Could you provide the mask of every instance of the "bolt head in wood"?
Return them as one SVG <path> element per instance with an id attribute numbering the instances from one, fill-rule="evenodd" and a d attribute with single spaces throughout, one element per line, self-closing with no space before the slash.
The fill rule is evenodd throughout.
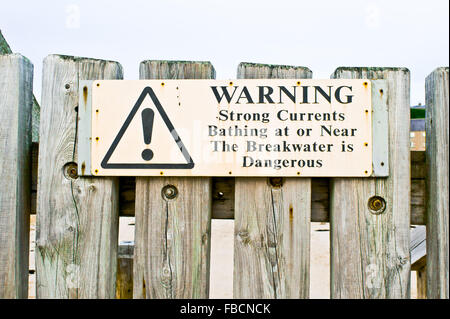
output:
<path id="1" fill-rule="evenodd" d="M 162 190 L 162 194 L 163 198 L 168 199 L 173 199 L 177 197 L 178 193 L 178 191 L 176 187 L 172 185 L 165 185 Z"/>
<path id="2" fill-rule="evenodd" d="M 368 207 L 371 213 L 374 214 L 381 214 L 385 211 L 386 207 L 386 202 L 383 197 L 378 196 L 374 196 L 370 198 L 368 202 Z"/>
<path id="3" fill-rule="evenodd" d="M 71 162 L 65 164 L 63 169 L 64 175 L 67 179 L 76 179 L 78 178 L 77 163 Z"/>
<path id="4" fill-rule="evenodd" d="M 283 179 L 280 177 L 271 177 L 270 179 L 269 177 L 269 182 L 272 187 L 281 187 L 283 183 Z"/>

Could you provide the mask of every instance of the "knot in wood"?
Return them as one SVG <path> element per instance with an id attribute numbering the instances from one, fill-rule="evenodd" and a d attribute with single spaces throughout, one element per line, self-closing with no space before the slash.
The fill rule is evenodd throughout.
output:
<path id="1" fill-rule="evenodd" d="M 404 266 L 408 262 L 409 258 L 407 257 L 398 256 L 398 263 L 400 267 Z"/>
<path id="2" fill-rule="evenodd" d="M 269 240 L 267 244 L 268 248 L 275 248 L 277 247 L 277 243 L 275 241 L 271 240 Z"/>
<path id="3" fill-rule="evenodd" d="M 203 244 L 207 243 L 208 239 L 208 237 L 209 237 L 207 233 L 204 233 L 201 238 L 202 240 L 202 244 Z"/>
<path id="4" fill-rule="evenodd" d="M 161 284 L 166 288 L 170 288 L 172 285 L 172 273 L 169 266 L 165 265 L 167 266 L 164 266 L 161 272 L 161 278 L 160 276 Z"/>
<path id="5" fill-rule="evenodd" d="M 248 231 L 244 230 L 238 232 L 238 236 L 240 239 L 241 243 L 246 244 L 248 244 L 250 241 L 250 237 Z"/>

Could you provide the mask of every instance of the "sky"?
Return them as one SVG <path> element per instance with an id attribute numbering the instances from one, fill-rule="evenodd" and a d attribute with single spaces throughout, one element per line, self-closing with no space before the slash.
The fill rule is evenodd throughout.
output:
<path id="1" fill-rule="evenodd" d="M 216 79 L 229 79 L 236 78 L 237 65 L 241 62 L 250 62 L 299 66 L 305 66 L 313 70 L 313 79 L 328 79 L 335 69 L 340 66 L 407 67 L 411 72 L 411 105 L 425 104 L 424 89 L 425 77 L 437 67 L 449 65 L 449 0 L 375 0 L 371 1 L 359 0 L 316 0 L 312 1 L 264 0 L 247 1 L 243 0 L 188 0 L 143 1 L 137 0 L 117 1 L 107 0 L 44 0 L 34 1 L 17 0 L 2 2 L 0 9 L 0 29 L 14 51 L 26 56 L 33 62 L 35 70 L 34 87 L 36 98 L 40 101 L 42 70 L 42 61 L 48 54 L 63 54 L 119 61 L 123 66 L 125 79 L 139 79 L 139 62 L 150 59 L 211 61 L 216 71 Z"/>

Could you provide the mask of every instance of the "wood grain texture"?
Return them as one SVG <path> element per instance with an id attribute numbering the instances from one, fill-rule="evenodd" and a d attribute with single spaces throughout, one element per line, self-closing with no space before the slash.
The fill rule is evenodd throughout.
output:
<path id="1" fill-rule="evenodd" d="M 0 55 L 0 124 L 0 183 L 0 299 L 7 298 L 28 298 L 28 276 L 29 220 L 31 199 L 30 195 L 31 177 L 31 121 L 32 99 L 33 66 L 29 60 L 18 54 Z"/>
<path id="2" fill-rule="evenodd" d="M 234 256 L 234 298 L 309 298 L 309 292 L 311 188 L 311 178 L 284 178 L 281 187 L 274 187 L 269 183 L 267 178 L 235 178 L 235 233 Z M 312 77 L 312 73 L 308 68 L 241 63 L 238 67 L 238 79 L 273 78 L 292 78 L 303 79 Z"/>
<path id="3" fill-rule="evenodd" d="M 78 85 L 79 80 L 102 79 L 119 79 L 123 77 L 121 65 L 115 62 L 55 55 L 50 55 L 44 61 L 43 74 L 42 107 L 40 134 L 36 238 L 36 246 L 37 298 L 114 298 L 116 275 L 118 231 L 118 178 L 103 178 L 69 177 L 67 164 L 76 163 Z"/>
<path id="4" fill-rule="evenodd" d="M 39 138 L 39 133 L 40 111 L 40 107 L 34 95 L 32 95 L 33 102 L 32 107 L 32 141 L 34 142 L 38 142 Z M 13 53 L 9 45 L 0 30 L 0 55 Z"/>
<path id="5" fill-rule="evenodd" d="M 116 299 L 133 299 L 133 264 L 134 246 L 134 242 L 120 242 L 118 248 L 117 276 L 116 279 Z"/>
<path id="6" fill-rule="evenodd" d="M 410 139 L 409 135 L 410 83 L 409 70 L 401 68 L 338 68 L 332 76 L 334 78 L 386 79 L 388 86 L 388 97 L 389 119 L 389 166 L 390 176 L 386 178 L 335 178 L 331 180 L 330 197 L 331 273 L 331 298 L 410 298 L 410 260 L 409 256 L 410 236 Z M 386 210 L 380 214 L 372 214 L 368 207 L 368 201 L 373 196 L 380 196 L 386 200 Z"/>
<path id="7" fill-rule="evenodd" d="M 444 298 L 449 298 L 449 121 L 449 68 L 438 68 L 427 77 L 426 82 L 426 153 L 427 175 L 426 183 L 427 233 L 427 295 L 429 299 Z"/>
<path id="8" fill-rule="evenodd" d="M 135 213 L 136 217 L 133 297 L 140 298 L 208 298 L 209 290 L 211 219 L 212 189 L 211 178 L 173 177 L 136 177 L 136 192 Z M 140 64 L 140 79 L 210 79 L 215 78 L 215 71 L 210 62 L 166 61 L 145 61 Z M 176 187 L 179 195 L 173 199 L 167 199 L 162 194 L 162 188 L 168 185 Z"/>
<path id="9" fill-rule="evenodd" d="M 305 67 L 298 66 L 280 65 L 262 64 L 254 63 L 242 62 L 238 65 L 237 72 L 237 78 L 240 79 L 308 79 L 312 77 L 312 71 Z"/>

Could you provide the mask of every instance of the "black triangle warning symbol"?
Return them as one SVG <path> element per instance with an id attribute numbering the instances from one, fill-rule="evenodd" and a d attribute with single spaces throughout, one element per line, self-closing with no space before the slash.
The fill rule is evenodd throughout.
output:
<path id="1" fill-rule="evenodd" d="M 194 163 L 188 151 L 187 150 L 162 106 L 151 87 L 145 87 L 124 123 L 112 143 L 101 163 L 101 167 L 105 169 L 191 169 L 194 167 Z M 129 126 L 134 117 L 147 95 L 149 95 L 174 140 L 185 159 L 187 163 L 108 163 L 121 139 Z"/>

